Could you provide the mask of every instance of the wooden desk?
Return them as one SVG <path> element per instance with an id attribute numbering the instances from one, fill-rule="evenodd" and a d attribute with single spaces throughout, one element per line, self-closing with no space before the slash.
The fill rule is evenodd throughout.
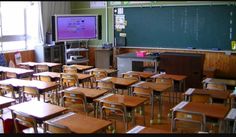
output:
<path id="1" fill-rule="evenodd" d="M 147 80 L 145 79 L 149 78 L 155 74 L 150 72 L 145 72 L 133 71 L 129 71 L 121 74 L 125 74 L 136 75 L 138 75 L 142 78 L 140 79 Z"/>
<path id="2" fill-rule="evenodd" d="M 93 100 L 94 99 L 99 97 L 103 95 L 108 92 L 108 90 L 102 89 L 94 89 L 88 88 L 74 87 L 71 87 L 64 89 L 63 92 L 67 92 L 72 94 L 75 93 L 80 92 L 84 93 L 86 97 L 88 100 L 88 102 L 92 102 Z"/>
<path id="3" fill-rule="evenodd" d="M 179 91 L 183 91 L 184 93 L 185 89 L 185 81 L 187 77 L 188 76 L 183 75 L 169 74 L 155 74 L 157 75 L 153 75 L 151 78 L 155 79 L 158 78 L 167 78 L 175 80 L 173 81 L 178 81 L 179 83 Z M 176 102 L 175 100 L 176 104 L 178 101 L 176 96 Z M 179 99 L 181 98 L 179 97 L 178 97 Z"/>
<path id="4" fill-rule="evenodd" d="M 93 71 L 106 71 L 109 77 L 110 76 L 115 76 L 118 74 L 115 74 L 119 71 L 118 70 L 112 69 L 108 69 L 96 68 L 92 68 L 94 69 L 90 69 L 83 72 L 88 73 L 89 73 Z"/>
<path id="5" fill-rule="evenodd" d="M 0 109 L 1 109 L 11 106 L 11 104 L 15 102 L 15 99 L 5 97 L 1 96 L 0 97 Z"/>
<path id="6" fill-rule="evenodd" d="M 205 114 L 206 117 L 209 117 L 218 119 L 220 124 L 219 130 L 221 133 L 222 129 L 222 125 L 223 121 L 227 115 L 230 109 L 230 108 L 221 104 L 205 104 L 201 103 L 189 102 L 182 101 L 177 105 L 173 108 L 173 110 L 180 109 L 187 111 L 198 112 Z M 178 105 L 181 104 L 183 105 Z"/>
<path id="7" fill-rule="evenodd" d="M 142 134 L 147 134 L 145 133 L 150 134 L 150 133 L 153 134 L 153 133 L 160 134 L 167 133 L 171 133 L 171 131 L 159 129 L 148 127 L 146 127 L 138 125 L 136 126 L 135 127 L 131 129 L 127 132 L 125 133 L 137 134 L 135 133 Z"/>
<path id="8" fill-rule="evenodd" d="M 209 83 L 226 84 L 224 85 L 235 87 L 236 85 L 236 80 L 223 79 L 213 78 L 207 78 L 202 81 L 204 89 L 205 87 L 206 89 L 206 85 Z"/>
<path id="9" fill-rule="evenodd" d="M 62 73 L 54 72 L 39 72 L 41 73 L 36 73 L 32 75 L 35 76 L 40 76 L 38 77 L 43 76 L 48 76 L 54 79 L 60 79 L 60 74 Z M 80 83 L 81 81 L 83 88 L 84 86 L 84 82 L 89 81 L 91 84 L 92 85 L 91 81 L 91 77 L 94 77 L 92 75 L 86 74 L 77 73 L 78 79 Z"/>
<path id="10" fill-rule="evenodd" d="M 95 66 L 82 65 L 72 65 L 75 66 L 77 68 L 78 72 L 83 72 L 89 69 L 91 69 Z"/>
<path id="11" fill-rule="evenodd" d="M 111 122 L 109 121 L 104 120 L 91 117 L 75 113 L 71 112 L 68 113 L 60 116 L 59 116 L 49 120 L 47 121 L 53 122 L 60 125 L 66 126 L 74 133 L 80 133 L 78 134 L 85 133 L 97 133 L 104 130 L 110 125 L 111 125 Z"/>
<path id="12" fill-rule="evenodd" d="M 158 119 L 157 123 L 160 123 L 161 122 L 162 112 L 162 104 L 161 106 L 162 102 L 161 97 L 163 92 L 165 92 L 170 88 L 172 87 L 169 85 L 164 84 L 160 84 L 153 82 L 152 82 L 141 81 L 137 83 L 132 85 L 131 87 L 133 88 L 134 87 L 144 87 L 144 88 L 146 87 L 151 88 L 153 92 L 152 91 L 151 100 L 151 117 L 150 122 L 151 124 L 154 123 L 154 97 L 156 94 L 159 98 L 159 104 L 158 102 L 159 108 Z"/>
<path id="13" fill-rule="evenodd" d="M 30 79 L 34 72 L 33 70 L 29 70 L 25 69 L 17 68 L 6 67 L 0 66 L 0 73 L 7 73 L 7 72 L 11 73 L 15 73 L 17 78 L 19 79 L 25 77 L 30 77 Z"/>
<path id="14" fill-rule="evenodd" d="M 196 93 L 197 94 L 205 94 L 209 95 L 213 98 L 221 99 L 227 101 L 229 99 L 231 91 L 227 90 L 228 91 L 223 91 L 213 90 L 203 89 L 189 88 L 184 94 L 185 101 L 189 101 L 190 99 L 190 97 L 191 95 Z"/>
<path id="15" fill-rule="evenodd" d="M 13 79 L 9 79 L 1 80 L 0 83 L 2 85 L 12 85 L 14 87 L 14 91 L 19 91 L 19 88 L 25 86 L 29 86 L 36 87 L 39 91 L 40 94 L 43 94 L 44 93 L 58 88 L 59 84 L 52 82 L 47 82 L 35 80 L 27 80 L 19 79 L 11 78 Z"/>
<path id="16" fill-rule="evenodd" d="M 24 63 L 19 63 L 20 65 L 29 66 L 31 70 L 32 69 L 35 70 L 35 66 L 38 65 L 47 65 L 49 67 L 49 71 L 53 71 L 53 68 L 57 67 L 61 67 L 63 65 L 61 63 L 57 63 L 47 62 L 39 62 L 41 63 L 35 62 L 22 62 Z"/>
<path id="17" fill-rule="evenodd" d="M 43 123 L 43 121 L 53 118 L 60 115 L 67 110 L 66 108 L 55 105 L 49 103 L 45 103 L 41 101 L 30 100 L 32 101 L 25 102 L 15 105 L 9 107 L 9 108 L 11 111 L 15 111 L 19 112 L 24 113 L 31 116 L 35 118 L 39 124 Z"/>
<path id="18" fill-rule="evenodd" d="M 142 109 L 145 110 L 144 107 L 145 106 L 144 103 L 146 100 L 147 99 L 139 97 L 133 96 L 124 95 L 114 94 L 109 94 L 104 96 L 103 96 L 99 98 L 97 98 L 94 100 L 97 104 L 102 101 L 104 100 L 105 101 L 117 103 L 121 103 L 125 105 L 126 107 L 131 108 L 131 112 L 132 122 L 134 126 L 135 124 L 135 114 L 134 109 L 139 106 L 142 106 Z M 145 113 L 143 113 L 144 123 L 145 125 Z M 96 113 L 97 115 L 97 112 Z"/>
<path id="19" fill-rule="evenodd" d="M 131 92 L 129 87 L 133 84 L 137 82 L 137 80 L 124 78 L 116 77 L 107 77 L 100 80 L 101 81 L 112 82 L 115 86 L 116 89 L 128 89 L 128 93 L 130 94 Z"/>

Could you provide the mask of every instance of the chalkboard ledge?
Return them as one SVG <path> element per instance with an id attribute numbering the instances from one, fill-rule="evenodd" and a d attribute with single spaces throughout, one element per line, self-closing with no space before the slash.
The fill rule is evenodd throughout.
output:
<path id="1" fill-rule="evenodd" d="M 120 48 L 124 48 L 139 49 L 153 49 L 168 50 L 174 50 L 178 51 L 176 50 L 183 51 L 197 51 L 208 52 L 219 53 L 232 54 L 236 54 L 236 51 L 228 50 L 219 50 L 205 49 L 189 49 L 185 48 L 187 49 L 179 48 L 166 48 L 154 47 L 156 48 L 152 47 L 135 47 L 131 46 L 133 47 L 125 46 L 127 47 L 118 47 Z"/>

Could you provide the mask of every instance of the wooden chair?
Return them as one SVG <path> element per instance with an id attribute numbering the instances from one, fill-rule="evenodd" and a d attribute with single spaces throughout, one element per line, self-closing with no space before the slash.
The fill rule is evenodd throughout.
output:
<path id="1" fill-rule="evenodd" d="M 226 91 L 227 90 L 227 86 L 225 84 L 217 83 L 207 83 L 206 88 L 207 89 L 211 90 Z M 218 103 L 227 105 L 227 101 L 219 99 L 217 99 L 213 98 L 212 101 L 212 103 Z"/>
<path id="2" fill-rule="evenodd" d="M 22 95 L 22 99 L 23 103 L 25 101 L 31 100 L 31 99 L 36 97 L 38 101 L 42 100 L 41 97 L 41 95 L 36 87 L 26 86 L 23 87 Z M 47 100 L 46 99 L 45 93 L 42 94 L 43 98 L 43 102 L 50 102 Z M 26 98 L 28 97 L 30 97 L 30 98 Z M 26 96 L 27 94 L 27 97 Z"/>
<path id="3" fill-rule="evenodd" d="M 76 67 L 72 65 L 63 65 L 63 73 L 77 73 L 77 67 Z"/>
<path id="4" fill-rule="evenodd" d="M 45 121 L 44 124 L 44 133 L 52 133 L 50 134 L 59 133 L 72 133 L 70 129 L 66 126 L 60 125 L 53 122 L 47 121 Z"/>
<path id="5" fill-rule="evenodd" d="M 206 88 L 207 89 L 215 90 L 226 91 L 227 90 L 227 86 L 225 84 L 217 83 L 207 83 Z"/>
<path id="6" fill-rule="evenodd" d="M 100 80 L 108 76 L 107 72 L 105 71 L 92 71 L 91 70 L 90 75 L 94 76 L 90 78 L 92 79 L 91 80 L 94 85 L 95 83 L 95 88 L 97 83 L 95 82 L 99 80 Z"/>
<path id="7" fill-rule="evenodd" d="M 21 99 L 20 95 L 20 91 L 18 92 L 19 91 L 14 91 L 14 89 L 12 85 L 0 85 L 0 87 L 1 95 L 7 97 L 12 98 L 18 100 L 19 103 L 20 101 L 20 97 Z"/>
<path id="8" fill-rule="evenodd" d="M 178 102 L 176 101 L 173 101 L 176 99 L 177 101 L 177 96 L 177 92 L 174 92 L 174 80 L 169 78 L 156 78 L 155 81 L 157 84 L 164 84 L 172 86 L 171 87 L 168 92 L 170 94 L 166 97 L 169 97 L 169 104 L 170 102 L 173 106 L 174 105 Z M 172 92 L 174 94 L 172 97 Z"/>
<path id="9" fill-rule="evenodd" d="M 96 81 L 96 88 L 101 89 L 105 89 L 112 93 L 115 93 L 116 91 L 115 86 L 114 88 L 114 83 L 113 83 L 110 81 L 105 81 L 100 80 Z"/>
<path id="10" fill-rule="evenodd" d="M 12 115 L 13 119 L 16 132 L 17 133 L 43 133 L 43 129 L 39 127 L 37 127 L 37 123 L 35 118 L 31 116 L 27 115 L 26 114 L 14 111 L 12 111 Z M 22 131 L 20 129 L 19 124 L 24 126 L 27 127 L 29 128 L 27 128 Z"/>
<path id="11" fill-rule="evenodd" d="M 61 73 L 60 76 L 60 84 L 63 90 L 64 89 L 68 87 L 75 86 L 79 86 L 78 81 L 78 77 L 77 73 Z"/>
<path id="12" fill-rule="evenodd" d="M 63 92 L 64 96 L 63 94 L 62 102 L 62 106 L 68 108 L 70 112 L 71 111 L 74 112 L 88 115 L 90 112 L 94 111 L 94 109 L 92 105 L 88 103 L 86 97 L 84 93 L 80 92 L 75 91 L 77 92 L 76 93 L 72 91 L 70 93 L 66 92 Z"/>
<path id="13" fill-rule="evenodd" d="M 125 105 L 120 103 L 116 103 L 107 101 L 105 101 L 104 100 L 99 102 L 100 113 L 101 119 L 104 119 L 112 121 L 113 125 L 112 127 L 113 131 L 112 131 L 113 133 L 116 132 L 116 120 L 120 120 L 122 119 L 125 129 L 126 132 L 128 128 L 128 116 L 127 109 Z"/>
<path id="14" fill-rule="evenodd" d="M 195 112 L 186 111 L 178 109 L 179 110 L 176 110 L 172 111 L 171 129 L 172 132 L 183 133 L 199 133 L 197 132 L 201 131 L 205 132 L 206 124 L 206 118 L 204 114 L 203 113 Z"/>
<path id="15" fill-rule="evenodd" d="M 53 90 L 50 91 L 45 93 L 45 96 L 46 100 L 50 100 L 50 103 L 54 104 L 58 104 L 58 96 L 60 95 L 57 95 L 57 90 L 58 90 L 59 92 L 60 88 L 58 85 L 58 89 Z M 37 79 L 41 81 L 48 82 L 54 82 L 50 76 L 38 76 L 38 78 Z M 55 83 L 59 83 L 60 85 L 60 81 L 56 81 Z"/>
<path id="16" fill-rule="evenodd" d="M 49 69 L 48 65 L 45 65 L 41 64 L 43 65 L 39 64 L 35 66 L 35 71 L 36 73 L 45 72 L 49 71 Z"/>

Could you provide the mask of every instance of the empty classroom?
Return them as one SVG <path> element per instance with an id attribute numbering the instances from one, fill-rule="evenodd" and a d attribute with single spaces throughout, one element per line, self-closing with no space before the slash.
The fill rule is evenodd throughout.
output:
<path id="1" fill-rule="evenodd" d="M 230 1 L 59 1 L 0 1 L 0 8 L 1 31 L 0 76 L 0 133 L 7 134 L 55 134 L 59 133 L 68 134 L 186 134 L 231 134 L 236 133 L 236 33 L 236 1 Z"/>

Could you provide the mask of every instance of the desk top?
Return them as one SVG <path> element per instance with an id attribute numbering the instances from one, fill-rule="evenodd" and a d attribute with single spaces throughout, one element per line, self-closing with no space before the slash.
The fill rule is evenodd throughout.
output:
<path id="1" fill-rule="evenodd" d="M 39 72 L 41 73 L 36 73 L 32 75 L 35 76 L 48 76 L 52 78 L 60 78 L 60 74 L 62 73 L 54 72 Z M 86 79 L 92 77 L 92 75 L 86 74 L 76 73 L 78 77 L 79 81 L 80 80 Z"/>
<path id="2" fill-rule="evenodd" d="M 151 77 L 152 78 L 169 78 L 177 81 L 181 81 L 186 79 L 188 77 L 184 75 L 168 74 L 156 74 Z"/>
<path id="3" fill-rule="evenodd" d="M 39 62 L 41 63 L 37 62 L 23 62 L 18 64 L 23 65 L 30 66 L 43 65 L 47 65 L 49 67 L 61 66 L 63 64 L 59 63 L 47 62 Z"/>
<path id="4" fill-rule="evenodd" d="M 51 122 L 55 122 L 57 124 L 61 125 L 66 126 L 74 133 L 95 133 L 104 129 L 112 123 L 109 121 L 104 120 L 95 118 L 93 117 L 88 116 L 75 113 L 71 112 L 68 113 L 60 116 L 59 116 L 49 120 Z"/>
<path id="5" fill-rule="evenodd" d="M 224 119 L 228 113 L 230 109 L 230 108 L 224 105 L 220 104 L 207 104 L 191 102 L 185 102 L 185 105 L 182 106 L 182 108 L 178 108 L 183 110 L 190 111 L 204 113 L 206 116 L 220 119 Z M 179 105 L 181 103 L 180 101 Z"/>
<path id="6" fill-rule="evenodd" d="M 101 100 L 117 103 L 123 103 L 125 106 L 134 108 L 144 103 L 147 99 L 145 98 L 143 98 L 135 96 L 122 95 L 118 94 L 108 94 L 110 95 L 106 95 L 103 97 L 95 99 L 94 101 L 103 101 Z"/>
<path id="7" fill-rule="evenodd" d="M 132 134 L 136 133 L 140 134 L 140 133 L 142 134 L 145 133 L 143 134 L 148 133 L 146 134 L 155 133 L 171 133 L 171 131 L 167 130 L 158 129 L 150 127 L 146 127 L 137 125 L 136 127 L 135 125 L 135 127 L 131 129 L 127 132 L 125 133 L 131 133 Z"/>
<path id="8" fill-rule="evenodd" d="M 77 92 L 81 92 L 85 94 L 85 96 L 89 98 L 94 99 L 108 92 L 107 90 L 103 89 L 94 89 L 88 88 L 74 87 L 70 87 L 63 90 L 63 92 L 65 92 L 72 93 L 72 94 Z"/>
<path id="9" fill-rule="evenodd" d="M 87 70 L 84 72 L 87 73 L 94 71 L 105 71 L 109 74 L 117 72 L 119 70 L 111 69 L 106 69 L 98 68 L 95 68 Z"/>
<path id="10" fill-rule="evenodd" d="M 0 96 L 0 109 L 2 109 L 6 107 L 8 107 L 12 104 L 11 103 L 15 102 L 15 99 L 10 98 L 2 96 Z"/>
<path id="11" fill-rule="evenodd" d="M 225 84 L 231 86 L 236 86 L 236 80 L 223 79 L 213 78 L 207 78 L 205 79 L 201 82 L 206 83 L 216 83 Z"/>
<path id="12" fill-rule="evenodd" d="M 151 82 L 141 81 L 137 83 L 132 85 L 131 87 L 137 87 L 150 88 L 154 90 L 152 91 L 164 92 L 168 89 L 172 87 L 171 86 L 166 84 L 162 84 L 158 83 L 160 84 L 153 82 Z"/>
<path id="13" fill-rule="evenodd" d="M 110 81 L 115 84 L 125 86 L 130 86 L 135 83 L 137 82 L 137 80 L 125 78 L 115 77 L 107 77 L 100 80 L 101 81 L 108 81 L 106 82 Z"/>
<path id="14" fill-rule="evenodd" d="M 25 80 L 21 79 L 12 78 L 10 79 L 1 80 L 0 83 L 0 84 L 5 85 L 11 85 L 15 87 L 17 87 L 30 86 L 35 87 L 40 90 L 43 90 L 51 88 L 55 88 L 59 85 L 57 83 L 53 82 L 47 82 L 36 80 Z"/>
<path id="15" fill-rule="evenodd" d="M 19 75 L 19 74 L 32 73 L 33 75 L 34 71 L 32 70 L 24 69 L 20 68 L 16 68 L 6 67 L 0 66 L 0 72 L 6 72 L 15 73 Z"/>
<path id="16" fill-rule="evenodd" d="M 146 78 L 144 79 L 149 78 L 153 75 L 155 74 L 151 72 L 145 72 L 133 71 L 129 71 L 122 74 L 138 75 L 142 78 Z"/>
<path id="17" fill-rule="evenodd" d="M 83 71 L 89 69 L 93 68 L 93 66 L 81 65 L 72 65 L 74 66 L 79 70 Z"/>
<path id="18" fill-rule="evenodd" d="M 41 122 L 49 119 L 59 115 L 63 112 L 67 110 L 66 108 L 55 105 L 48 103 L 47 103 L 40 101 L 30 100 L 32 101 L 25 102 L 15 105 L 8 107 L 10 110 L 24 113 L 34 117 L 39 121 L 41 121 Z"/>
<path id="19" fill-rule="evenodd" d="M 129 58 L 142 59 L 148 59 L 155 60 L 159 59 L 159 56 L 151 56 L 147 55 L 143 57 L 139 57 L 135 54 L 137 53 L 127 53 L 123 54 L 117 55 L 117 57 L 122 58 Z"/>
<path id="20" fill-rule="evenodd" d="M 228 99 L 230 96 L 231 91 L 227 90 L 227 91 L 211 90 L 207 89 L 202 89 L 190 88 L 183 94 L 189 96 L 190 96 L 195 93 L 198 94 L 207 94 L 214 98 L 223 99 Z"/>

